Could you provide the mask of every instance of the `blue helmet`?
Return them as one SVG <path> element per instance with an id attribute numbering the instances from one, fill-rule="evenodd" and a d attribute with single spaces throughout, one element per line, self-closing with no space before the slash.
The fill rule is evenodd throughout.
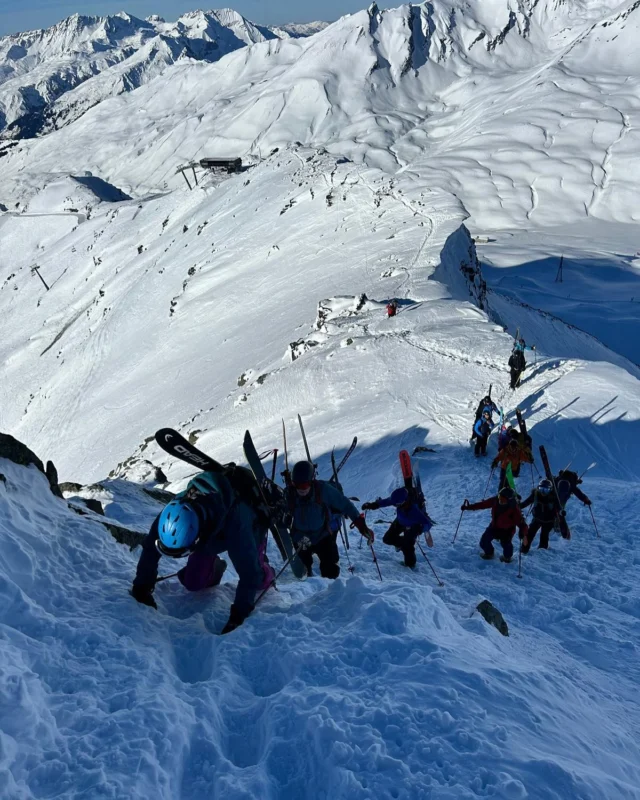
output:
<path id="1" fill-rule="evenodd" d="M 189 554 L 193 551 L 199 540 L 200 532 L 200 520 L 193 506 L 181 499 L 174 499 L 167 504 L 161 513 L 158 522 L 158 531 L 159 537 L 156 543 L 157 548 L 161 554 L 175 558 L 179 558 Z"/>
<path id="2" fill-rule="evenodd" d="M 392 504 L 397 506 L 401 505 L 407 501 L 409 497 L 408 489 L 404 488 L 399 488 L 393 491 L 390 497 Z"/>

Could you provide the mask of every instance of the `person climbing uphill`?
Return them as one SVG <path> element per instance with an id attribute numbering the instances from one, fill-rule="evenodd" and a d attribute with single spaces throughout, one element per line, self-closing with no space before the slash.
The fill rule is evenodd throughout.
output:
<path id="1" fill-rule="evenodd" d="M 527 536 L 523 539 L 522 554 L 528 553 L 539 529 L 540 537 L 539 549 L 548 549 L 550 533 L 555 523 L 563 512 L 556 495 L 552 482 L 546 478 L 541 480 L 538 486 L 520 505 L 521 509 L 532 506 L 532 519 Z"/>
<path id="2" fill-rule="evenodd" d="M 523 338 L 518 338 L 514 344 L 513 350 L 508 362 L 510 369 L 510 387 L 513 391 L 519 386 L 522 375 L 526 368 L 525 350 L 535 350 L 535 346 L 528 346 Z"/>
<path id="3" fill-rule="evenodd" d="M 517 439 L 511 438 L 507 446 L 498 452 L 492 463 L 492 470 L 499 465 L 501 468 L 499 485 L 501 489 L 505 484 L 507 466 L 511 464 L 512 473 L 514 478 L 519 478 L 521 463 L 533 463 L 534 460 L 531 451 L 518 443 Z"/>
<path id="4" fill-rule="evenodd" d="M 187 591 L 199 591 L 219 585 L 227 564 L 218 556 L 227 551 L 239 578 L 229 618 L 221 633 L 226 634 L 241 625 L 253 610 L 256 593 L 270 585 L 275 574 L 266 557 L 268 519 L 237 495 L 227 477 L 219 473 L 203 472 L 190 481 L 186 490 L 169 502 L 154 521 L 142 545 L 142 550 L 130 594 L 140 603 L 157 609 L 157 605 L 153 596 L 161 556 L 176 559 L 188 557 L 187 564 L 176 574 Z"/>
<path id="5" fill-rule="evenodd" d="M 479 543 L 482 550 L 481 558 L 489 560 L 494 557 L 495 552 L 492 542 L 499 541 L 503 551 L 500 561 L 510 563 L 513 556 L 513 547 L 512 540 L 517 527 L 524 538 L 528 533 L 528 527 L 518 504 L 515 492 L 509 487 L 504 487 L 499 491 L 497 496 L 472 504 L 466 499 L 461 507 L 461 511 L 472 511 L 486 509 L 491 509 L 491 522 L 482 535 Z"/>
<path id="6" fill-rule="evenodd" d="M 576 472 L 562 469 L 554 479 L 556 485 L 558 496 L 562 511 L 558 518 L 560 531 L 563 538 L 570 538 L 565 509 L 568 500 L 574 495 L 586 506 L 590 506 L 592 502 L 588 496 L 587 497 L 577 486 L 583 482 Z"/>
<path id="7" fill-rule="evenodd" d="M 482 415 L 482 417 L 475 422 L 473 429 L 476 441 L 475 448 L 475 456 L 477 457 L 481 455 L 485 456 L 487 455 L 486 451 L 488 439 L 491 432 L 495 426 L 491 423 L 491 416 L 489 411 L 485 410 Z"/>
<path id="8" fill-rule="evenodd" d="M 415 542 L 424 531 L 426 535 L 426 540 L 429 547 L 433 547 L 433 540 L 430 533 L 433 523 L 429 516 L 420 506 L 422 499 L 413 497 L 406 487 L 395 489 L 387 499 L 379 498 L 372 502 L 367 502 L 362 505 L 363 510 L 373 510 L 392 506 L 396 507 L 396 517 L 383 537 L 383 542 L 403 552 L 405 566 L 413 568 L 416 563 Z"/>
<path id="9" fill-rule="evenodd" d="M 307 575 L 312 576 L 313 558 L 314 553 L 319 559 L 321 577 L 335 579 L 340 575 L 339 556 L 335 537 L 331 528 L 331 514 L 347 516 L 369 543 L 373 542 L 374 534 L 366 525 L 365 521 L 355 506 L 332 483 L 315 479 L 315 467 L 308 461 L 300 461 L 295 464 L 291 473 L 291 483 L 286 490 L 286 500 L 291 519 L 290 529 L 292 540 L 296 548 L 301 547 L 298 553 L 300 559 L 307 569 Z"/>
<path id="10" fill-rule="evenodd" d="M 388 302 L 386 307 L 387 313 L 388 318 L 396 316 L 398 309 L 398 304 L 397 300 L 393 299 Z"/>

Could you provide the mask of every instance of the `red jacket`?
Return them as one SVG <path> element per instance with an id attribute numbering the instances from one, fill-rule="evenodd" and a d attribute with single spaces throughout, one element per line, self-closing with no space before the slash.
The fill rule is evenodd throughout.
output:
<path id="1" fill-rule="evenodd" d="M 497 496 L 467 506 L 469 510 L 474 510 L 491 509 L 492 513 L 492 517 L 491 526 L 501 533 L 508 535 L 513 536 L 517 526 L 524 537 L 528 532 L 528 527 L 526 522 L 518 505 L 500 504 Z"/>

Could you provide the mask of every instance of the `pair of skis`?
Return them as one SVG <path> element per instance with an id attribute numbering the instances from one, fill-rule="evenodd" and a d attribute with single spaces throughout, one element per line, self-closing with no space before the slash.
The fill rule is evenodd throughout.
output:
<path id="1" fill-rule="evenodd" d="M 399 454 L 400 465 L 405 486 L 410 496 L 423 512 L 426 514 L 426 501 L 422 487 L 418 464 L 412 460 L 407 450 L 401 450 Z M 417 539 L 416 542 L 435 577 L 439 586 L 444 586 L 425 552 Z M 433 540 L 429 537 L 424 536 L 428 547 L 433 547 Z"/>

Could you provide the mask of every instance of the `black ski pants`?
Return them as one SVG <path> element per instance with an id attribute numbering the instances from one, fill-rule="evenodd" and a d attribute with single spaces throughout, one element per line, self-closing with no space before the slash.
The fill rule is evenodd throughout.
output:
<path id="1" fill-rule="evenodd" d="M 524 370 L 517 369 L 511 368 L 510 371 L 510 387 L 513 391 L 517 388 L 520 382 L 521 376 Z"/>
<path id="2" fill-rule="evenodd" d="M 491 524 L 484 532 L 480 540 L 480 546 L 486 555 L 491 556 L 495 553 L 492 541 L 499 541 L 502 547 L 504 558 L 511 559 L 513 555 L 513 548 L 512 539 L 515 531 L 510 532 L 494 528 Z"/>
<path id="3" fill-rule="evenodd" d="M 549 545 L 549 536 L 554 526 L 554 520 L 550 521 L 542 521 L 534 518 L 529 527 L 527 538 L 529 543 L 526 547 L 523 544 L 522 549 L 522 553 L 528 553 L 539 529 L 540 531 L 540 541 L 539 548 L 547 549 Z"/>
<path id="4" fill-rule="evenodd" d="M 313 556 L 314 554 L 318 556 L 320 563 L 320 573 L 323 578 L 335 579 L 340 575 L 339 556 L 336 539 L 332 533 L 330 533 L 315 544 L 305 549 L 299 550 L 299 557 L 306 568 L 308 576 L 312 576 Z"/>
<path id="5" fill-rule="evenodd" d="M 406 566 L 414 567 L 416 562 L 415 547 L 415 542 L 422 532 L 422 527 L 418 525 L 407 528 L 399 523 L 398 520 L 394 520 L 389 528 L 383 537 L 383 543 L 392 546 L 399 548 L 403 553 Z"/>
<path id="6" fill-rule="evenodd" d="M 475 455 L 477 456 L 481 454 L 486 456 L 486 451 L 488 439 L 488 436 L 481 437 L 476 434 Z"/>

